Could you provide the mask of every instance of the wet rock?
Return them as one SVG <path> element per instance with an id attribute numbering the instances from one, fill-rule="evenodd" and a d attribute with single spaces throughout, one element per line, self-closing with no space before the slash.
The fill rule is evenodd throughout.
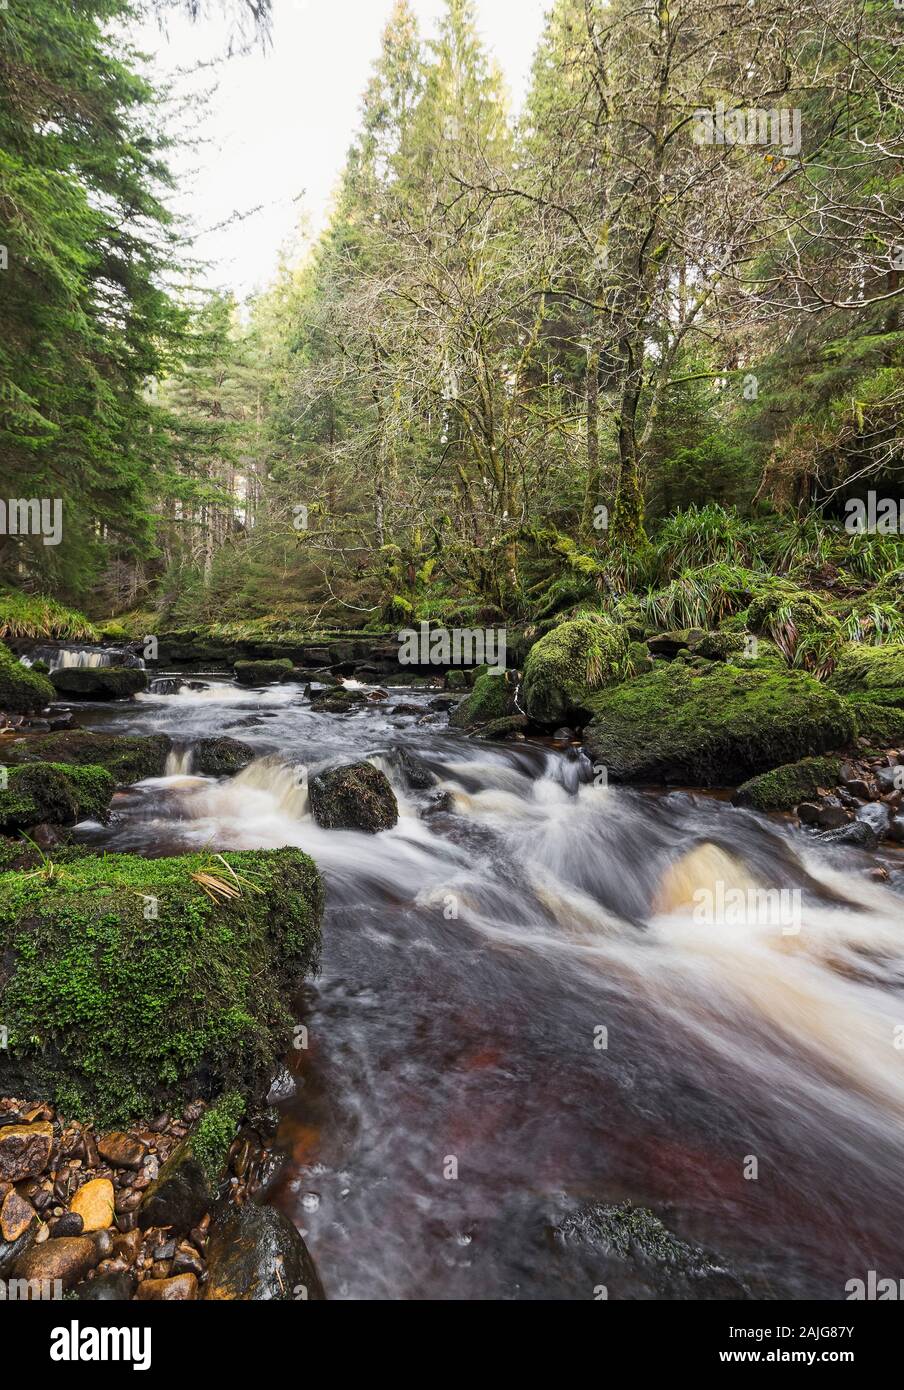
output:
<path id="1" fill-rule="evenodd" d="M 406 702 L 401 702 L 393 707 L 388 711 L 392 715 L 410 715 L 414 716 L 419 715 L 423 712 L 422 706 Z"/>
<path id="2" fill-rule="evenodd" d="M 88 1236 L 50 1238 L 42 1244 L 34 1246 L 18 1259 L 14 1271 L 15 1277 L 30 1280 L 60 1280 L 64 1289 L 68 1289 L 83 1279 L 98 1262 L 99 1257 L 94 1241 Z"/>
<path id="3" fill-rule="evenodd" d="M 274 1105 L 285 1102 L 294 1097 L 297 1091 L 297 1084 L 295 1078 L 287 1068 L 283 1068 L 274 1079 L 267 1093 L 266 1099 L 267 1105 Z"/>
<path id="4" fill-rule="evenodd" d="M 187 1242 L 182 1242 L 176 1249 L 173 1256 L 171 1269 L 173 1275 L 184 1273 L 193 1273 L 199 1280 L 204 1273 L 204 1264 L 196 1249 Z"/>
<path id="5" fill-rule="evenodd" d="M 482 741 L 498 741 L 523 739 L 525 730 L 529 727 L 530 722 L 525 715 L 517 714 L 491 721 L 477 730 L 474 737 Z"/>
<path id="6" fill-rule="evenodd" d="M 901 768 L 894 766 L 878 768 L 875 772 L 881 793 L 893 792 L 901 789 L 904 784 L 900 779 L 901 775 Z"/>
<path id="7" fill-rule="evenodd" d="M 135 1296 L 138 1301 L 183 1301 L 196 1299 L 198 1287 L 197 1279 L 193 1273 L 183 1273 L 174 1276 L 158 1279 L 147 1279 L 140 1283 Z"/>
<path id="8" fill-rule="evenodd" d="M 315 820 L 322 828 L 359 830 L 369 833 L 375 833 L 392 828 L 398 821 L 398 806 L 391 785 L 383 772 L 366 761 L 334 768 L 312 778 L 309 785 L 311 808 Z"/>
<path id="9" fill-rule="evenodd" d="M 875 802 L 859 808 L 856 814 L 856 819 L 870 828 L 875 834 L 878 840 L 885 838 L 892 820 L 892 815 L 888 806 L 881 802 Z"/>
<path id="10" fill-rule="evenodd" d="M 256 754 L 250 746 L 235 739 L 226 736 L 219 738 L 204 738 L 193 746 L 192 766 L 194 770 L 201 774 L 211 776 L 231 776 L 241 771 L 252 762 Z"/>
<path id="11" fill-rule="evenodd" d="M 821 802 L 805 802 L 800 804 L 797 809 L 798 817 L 802 824 L 814 826 L 823 829 L 833 829 L 847 824 L 851 818 L 849 812 L 838 798 L 833 797 Z"/>
<path id="12" fill-rule="evenodd" d="M 263 660 L 236 661 L 233 666 L 237 682 L 243 685 L 256 686 L 285 681 L 293 674 L 292 661 L 287 658 L 280 658 L 271 661 Z"/>
<path id="13" fill-rule="evenodd" d="M 261 1301 L 323 1300 L 325 1295 L 313 1261 L 302 1238 L 291 1221 L 275 1209 L 250 1203 L 240 1207 L 223 1206 L 212 1221 L 208 1246 L 208 1282 L 203 1295 L 206 1300 Z"/>
<path id="14" fill-rule="evenodd" d="M 839 774 L 839 765 L 835 758 L 808 758 L 792 764 L 786 764 L 748 780 L 738 788 L 733 798 L 733 804 L 759 811 L 788 811 L 804 802 L 809 803 L 819 796 L 821 790 L 834 784 Z"/>
<path id="15" fill-rule="evenodd" d="M 176 1233 L 186 1233 L 197 1223 L 208 1209 L 214 1197 L 201 1165 L 194 1152 L 192 1143 L 188 1140 L 181 1144 L 163 1165 L 156 1181 L 146 1190 L 138 1208 L 138 1225 L 143 1231 L 155 1227 L 170 1227 Z"/>
<path id="16" fill-rule="evenodd" d="M 80 1301 L 128 1301 L 132 1299 L 136 1285 L 135 1275 L 125 1271 L 114 1272 L 99 1274 L 93 1279 L 78 1284 L 72 1291 Z"/>
<path id="17" fill-rule="evenodd" d="M 106 1178 L 97 1178 L 87 1182 L 76 1191 L 70 1203 L 70 1211 L 81 1216 L 85 1233 L 105 1230 L 112 1224 L 114 1212 L 114 1190 L 112 1182 Z"/>
<path id="18" fill-rule="evenodd" d="M 31 1124 L 11 1125 L 0 1128 L 0 1181 L 18 1182 L 41 1174 L 49 1162 L 53 1138 L 53 1128 L 48 1122 L 42 1121 Z"/>
<path id="19" fill-rule="evenodd" d="M 83 1234 L 84 1224 L 81 1214 L 77 1211 L 70 1210 L 66 1212 L 55 1221 L 51 1229 L 51 1236 L 56 1237 L 69 1237 Z"/>
<path id="20" fill-rule="evenodd" d="M 820 832 L 818 838 L 824 844 L 857 848 L 869 851 L 875 850 L 878 846 L 878 837 L 872 827 L 860 820 L 855 820 L 836 829 Z"/>
<path id="21" fill-rule="evenodd" d="M 37 1215 L 32 1205 L 12 1187 L 4 1196 L 0 1209 L 0 1233 L 5 1244 L 14 1244 L 30 1228 Z"/>
<path id="22" fill-rule="evenodd" d="M 652 1212 L 627 1202 L 616 1205 L 591 1205 L 571 1214 L 549 1231 L 553 1246 L 560 1255 L 587 1267 L 588 1290 L 604 1284 L 610 1298 L 658 1300 L 748 1299 L 752 1296 L 740 1278 L 715 1255 L 689 1243 L 672 1233 Z"/>
<path id="23" fill-rule="evenodd" d="M 904 817 L 896 816 L 890 822 L 887 833 L 887 838 L 894 843 L 900 844 L 904 844 Z"/>
<path id="24" fill-rule="evenodd" d="M 148 675 L 144 669 L 131 667 L 63 667 L 51 673 L 50 680 L 56 691 L 70 698 L 105 701 L 130 698 L 139 691 L 146 689 L 148 682 Z"/>
<path id="25" fill-rule="evenodd" d="M 450 812 L 454 809 L 454 798 L 450 791 L 436 791 L 430 798 L 422 813 L 424 817 Z"/>
<path id="26" fill-rule="evenodd" d="M 146 1152 L 145 1147 L 139 1140 L 128 1134 L 120 1132 L 113 1132 L 98 1137 L 97 1148 L 100 1156 L 113 1166 L 138 1170 L 141 1166 Z"/>
<path id="27" fill-rule="evenodd" d="M 40 1224 L 36 1215 L 30 1226 L 14 1241 L 8 1241 L 0 1240 L 0 1279 L 4 1279 L 11 1275 L 19 1260 L 35 1245 Z"/>

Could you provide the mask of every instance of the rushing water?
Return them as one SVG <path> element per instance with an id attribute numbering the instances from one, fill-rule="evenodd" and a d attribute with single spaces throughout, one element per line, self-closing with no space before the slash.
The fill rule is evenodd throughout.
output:
<path id="1" fill-rule="evenodd" d="M 318 862 L 328 885 L 322 972 L 298 1000 L 310 1047 L 292 1055 L 300 1090 L 286 1108 L 280 1137 L 290 1156 L 272 1196 L 304 1231 L 331 1297 L 398 1298 L 594 1297 L 595 1269 L 549 1239 L 549 1228 L 582 1203 L 630 1200 L 653 1208 L 683 1237 L 717 1251 L 759 1297 L 841 1298 L 851 1278 L 904 1277 L 904 1038 L 904 897 L 867 877 L 870 861 L 853 851 L 821 851 L 803 833 L 708 796 L 598 787 L 577 750 L 480 743 L 457 735 L 410 690 L 343 716 L 314 713 L 297 684 L 254 691 L 213 679 L 200 689 L 141 696 L 127 705 L 82 707 L 81 723 L 122 732 L 167 732 L 180 743 L 165 776 L 118 794 L 110 826 L 83 826 L 79 834 L 99 846 L 156 853 L 301 845 Z M 318 829 L 307 808 L 307 777 L 327 763 L 362 757 L 383 766 L 399 795 L 400 824 L 377 836 Z M 691 906 L 694 889 L 721 884 L 800 891 L 799 932 L 722 916 L 701 924 Z M 226 733 L 255 745 L 261 757 L 233 780 L 192 776 L 191 741 Z M 397 753 L 401 747 L 425 760 L 439 781 L 430 791 L 411 791 Z M 423 705 L 427 720 L 389 713 L 396 699 Z M 628 1272 L 609 1297 L 642 1296 Z M 894 885 L 903 861 L 888 857 Z"/>

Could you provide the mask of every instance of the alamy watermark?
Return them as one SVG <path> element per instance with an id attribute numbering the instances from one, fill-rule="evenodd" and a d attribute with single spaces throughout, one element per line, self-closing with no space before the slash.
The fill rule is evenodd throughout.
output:
<path id="1" fill-rule="evenodd" d="M 723 145 L 774 146 L 784 155 L 793 156 L 801 153 L 801 109 L 792 107 L 728 109 L 723 101 L 718 101 L 713 108 L 699 108 L 694 112 L 693 141 L 698 144 Z"/>
<path id="2" fill-rule="evenodd" d="M 786 936 L 800 934 L 802 919 L 802 893 L 800 889 L 776 889 L 751 886 L 744 888 L 733 887 L 717 879 L 713 888 L 698 888 L 693 895 L 693 921 L 699 925 L 755 926 L 779 930 Z"/>
<path id="3" fill-rule="evenodd" d="M 62 499 L 58 498 L 0 499 L 0 535 L 42 535 L 44 545 L 58 545 L 62 539 Z"/>
<path id="4" fill-rule="evenodd" d="M 845 505 L 845 530 L 850 534 L 901 534 L 904 529 L 904 499 L 880 498 L 874 490 L 870 490 L 865 499 L 850 499 Z"/>
<path id="5" fill-rule="evenodd" d="M 497 669 L 504 669 L 506 664 L 507 634 L 504 628 L 494 629 L 430 628 L 429 623 L 421 621 L 419 629 L 403 629 L 398 633 L 399 647 L 399 665 L 435 665 L 444 667 L 485 665 Z"/>

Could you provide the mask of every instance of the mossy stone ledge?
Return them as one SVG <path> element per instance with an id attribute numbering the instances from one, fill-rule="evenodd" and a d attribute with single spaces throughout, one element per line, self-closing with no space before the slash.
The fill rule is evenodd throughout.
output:
<path id="1" fill-rule="evenodd" d="M 673 662 L 593 697 L 593 718 L 584 735 L 588 753 L 616 781 L 712 786 L 735 786 L 758 774 L 799 759 L 845 748 L 856 735 L 855 717 L 840 696 L 804 672 L 743 669 L 729 664 L 708 664 L 700 671 L 684 663 Z"/>
<path id="2" fill-rule="evenodd" d="M 115 1126 L 200 1095 L 213 1096 L 225 1090 L 251 1095 L 270 1078 L 290 1039 L 292 1020 L 286 1001 L 318 960 L 324 889 L 314 863 L 298 849 L 281 850 L 189 855 L 155 860 L 117 854 L 45 860 L 38 872 L 0 872 L 0 1015 L 8 1029 L 8 1048 L 0 1054 L 0 1093 L 51 1100 L 75 1119 L 90 1116 Z"/>
<path id="3" fill-rule="evenodd" d="M 54 671 L 49 678 L 58 694 L 69 698 L 102 701 L 127 699 L 148 687 L 148 675 L 146 670 L 136 667 L 68 667 Z"/>
<path id="4" fill-rule="evenodd" d="M 0 711 L 10 714 L 32 714 L 44 708 L 57 698 L 55 689 L 46 676 L 22 664 L 4 644 L 0 642 Z"/>
<path id="5" fill-rule="evenodd" d="M 293 671 L 293 663 L 288 657 L 272 660 L 241 660 L 234 663 L 233 669 L 238 683 L 249 686 L 257 686 L 285 681 L 290 677 Z"/>
<path id="6" fill-rule="evenodd" d="M 104 767 L 112 774 L 118 784 L 125 785 L 151 777 L 163 775 L 173 741 L 166 735 L 137 736 L 104 734 L 78 729 L 36 736 L 29 736 L 0 741 L 0 763 L 12 766 L 40 762 Z"/>

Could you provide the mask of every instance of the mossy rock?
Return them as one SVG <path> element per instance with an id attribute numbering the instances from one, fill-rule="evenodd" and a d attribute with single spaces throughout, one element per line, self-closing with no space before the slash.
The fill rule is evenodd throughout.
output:
<path id="1" fill-rule="evenodd" d="M 750 779 L 739 787 L 733 800 L 736 805 L 764 812 L 791 810 L 801 802 L 815 798 L 820 790 L 831 789 L 837 784 L 840 770 L 840 761 L 837 757 L 805 758 L 795 763 L 784 765 Z"/>
<path id="2" fill-rule="evenodd" d="M 447 671 L 445 677 L 445 689 L 452 691 L 467 691 L 473 683 L 473 668 L 455 668 Z"/>
<path id="3" fill-rule="evenodd" d="M 789 662 L 798 667 L 824 673 L 832 669 L 844 645 L 844 633 L 841 625 L 818 595 L 796 588 L 786 581 L 774 579 L 765 582 L 755 595 L 746 613 L 746 621 L 753 632 L 762 634 L 776 643 Z"/>
<path id="4" fill-rule="evenodd" d="M 310 779 L 309 790 L 312 814 L 318 825 L 327 829 L 358 830 L 373 834 L 392 828 L 398 822 L 398 805 L 391 784 L 384 773 L 367 761 L 329 769 Z"/>
<path id="5" fill-rule="evenodd" d="M 747 649 L 747 640 L 742 633 L 727 631 L 706 631 L 694 648 L 695 652 L 706 659 L 714 661 L 727 661 L 742 657 Z"/>
<path id="6" fill-rule="evenodd" d="M 858 735 L 869 740 L 873 747 L 879 750 L 904 746 L 904 706 L 886 705 L 872 701 L 868 696 L 854 696 L 846 699 L 845 703 L 851 710 L 856 721 Z"/>
<path id="7" fill-rule="evenodd" d="M 466 729 L 475 728 L 509 716 L 515 712 L 514 702 L 515 688 L 508 671 L 489 670 L 484 674 L 478 677 L 471 692 L 450 714 L 450 724 L 454 727 Z"/>
<path id="8" fill-rule="evenodd" d="M 705 786 L 738 784 L 759 773 L 799 759 L 842 748 L 855 736 L 855 720 L 842 699 L 805 672 L 744 669 L 710 662 L 702 672 L 676 662 L 658 664 L 652 673 L 593 696 L 594 717 L 585 734 L 586 747 L 593 761 L 606 767 L 613 780 Z"/>
<path id="9" fill-rule="evenodd" d="M 228 1090 L 248 1095 L 271 1076 L 291 1038 L 292 1018 L 286 1002 L 318 959 L 323 890 L 315 865 L 299 850 L 288 848 L 211 856 L 206 853 L 154 860 L 118 854 L 64 858 L 35 873 L 0 872 L 0 957 L 6 963 L 0 993 L 0 1016 L 9 1029 L 8 1049 L 0 1054 L 0 1093 L 53 1100 L 66 1115 L 115 1125 L 171 1107 L 199 1094 L 209 1096 Z M 230 883 L 240 896 L 226 897 Z"/>
<path id="10" fill-rule="evenodd" d="M 0 710 L 10 714 L 29 714 L 44 708 L 56 699 L 55 689 L 46 676 L 22 664 L 4 644 L 0 642 Z"/>
<path id="11" fill-rule="evenodd" d="M 239 1092 L 232 1091 L 221 1096 L 205 1112 L 195 1127 L 163 1164 L 155 1181 L 147 1188 L 138 1210 L 138 1224 L 141 1229 L 167 1226 L 176 1234 L 187 1234 L 204 1216 L 216 1199 L 225 1168 L 229 1149 L 239 1121 L 246 1109 L 246 1101 Z"/>
<path id="12" fill-rule="evenodd" d="M 204 775 L 222 777 L 235 775 L 249 765 L 256 755 L 254 749 L 249 745 L 227 736 L 201 739 L 192 746 L 192 770 Z"/>
<path id="13" fill-rule="evenodd" d="M 860 705 L 870 702 L 885 706 L 904 707 L 904 645 L 892 644 L 874 647 L 851 643 L 844 648 L 834 671 L 826 684 L 843 695 L 856 696 Z"/>
<path id="14" fill-rule="evenodd" d="M 146 670 L 136 667 L 67 667 L 54 671 L 50 678 L 53 686 L 59 694 L 78 699 L 104 701 L 131 698 L 134 694 L 147 688 L 148 676 Z"/>
<path id="15" fill-rule="evenodd" d="M 582 617 L 559 625 L 534 644 L 527 656 L 524 672 L 523 690 L 525 711 L 532 720 L 544 725 L 581 724 L 590 716 L 592 693 L 623 680 L 628 673 L 629 636 L 623 627 L 592 617 Z"/>
<path id="16" fill-rule="evenodd" d="M 243 660 L 235 662 L 233 668 L 238 683 L 250 686 L 256 686 L 285 681 L 291 676 L 294 668 L 291 660 L 286 658 L 271 660 Z"/>
<path id="17" fill-rule="evenodd" d="M 105 820 L 116 783 L 108 771 L 98 766 L 71 767 L 62 764 L 32 763 L 9 770 L 7 788 L 0 791 L 0 832 L 7 834 L 46 822 L 56 825 L 70 825 L 82 820 Z"/>
<path id="18" fill-rule="evenodd" d="M 90 732 L 86 730 L 75 729 L 34 737 L 27 737 L 0 743 L 0 762 L 17 765 L 35 762 L 49 762 L 82 766 L 97 766 L 106 768 L 120 785 L 127 785 L 144 779 L 163 775 L 168 754 L 173 743 L 167 735 L 125 736 Z"/>

